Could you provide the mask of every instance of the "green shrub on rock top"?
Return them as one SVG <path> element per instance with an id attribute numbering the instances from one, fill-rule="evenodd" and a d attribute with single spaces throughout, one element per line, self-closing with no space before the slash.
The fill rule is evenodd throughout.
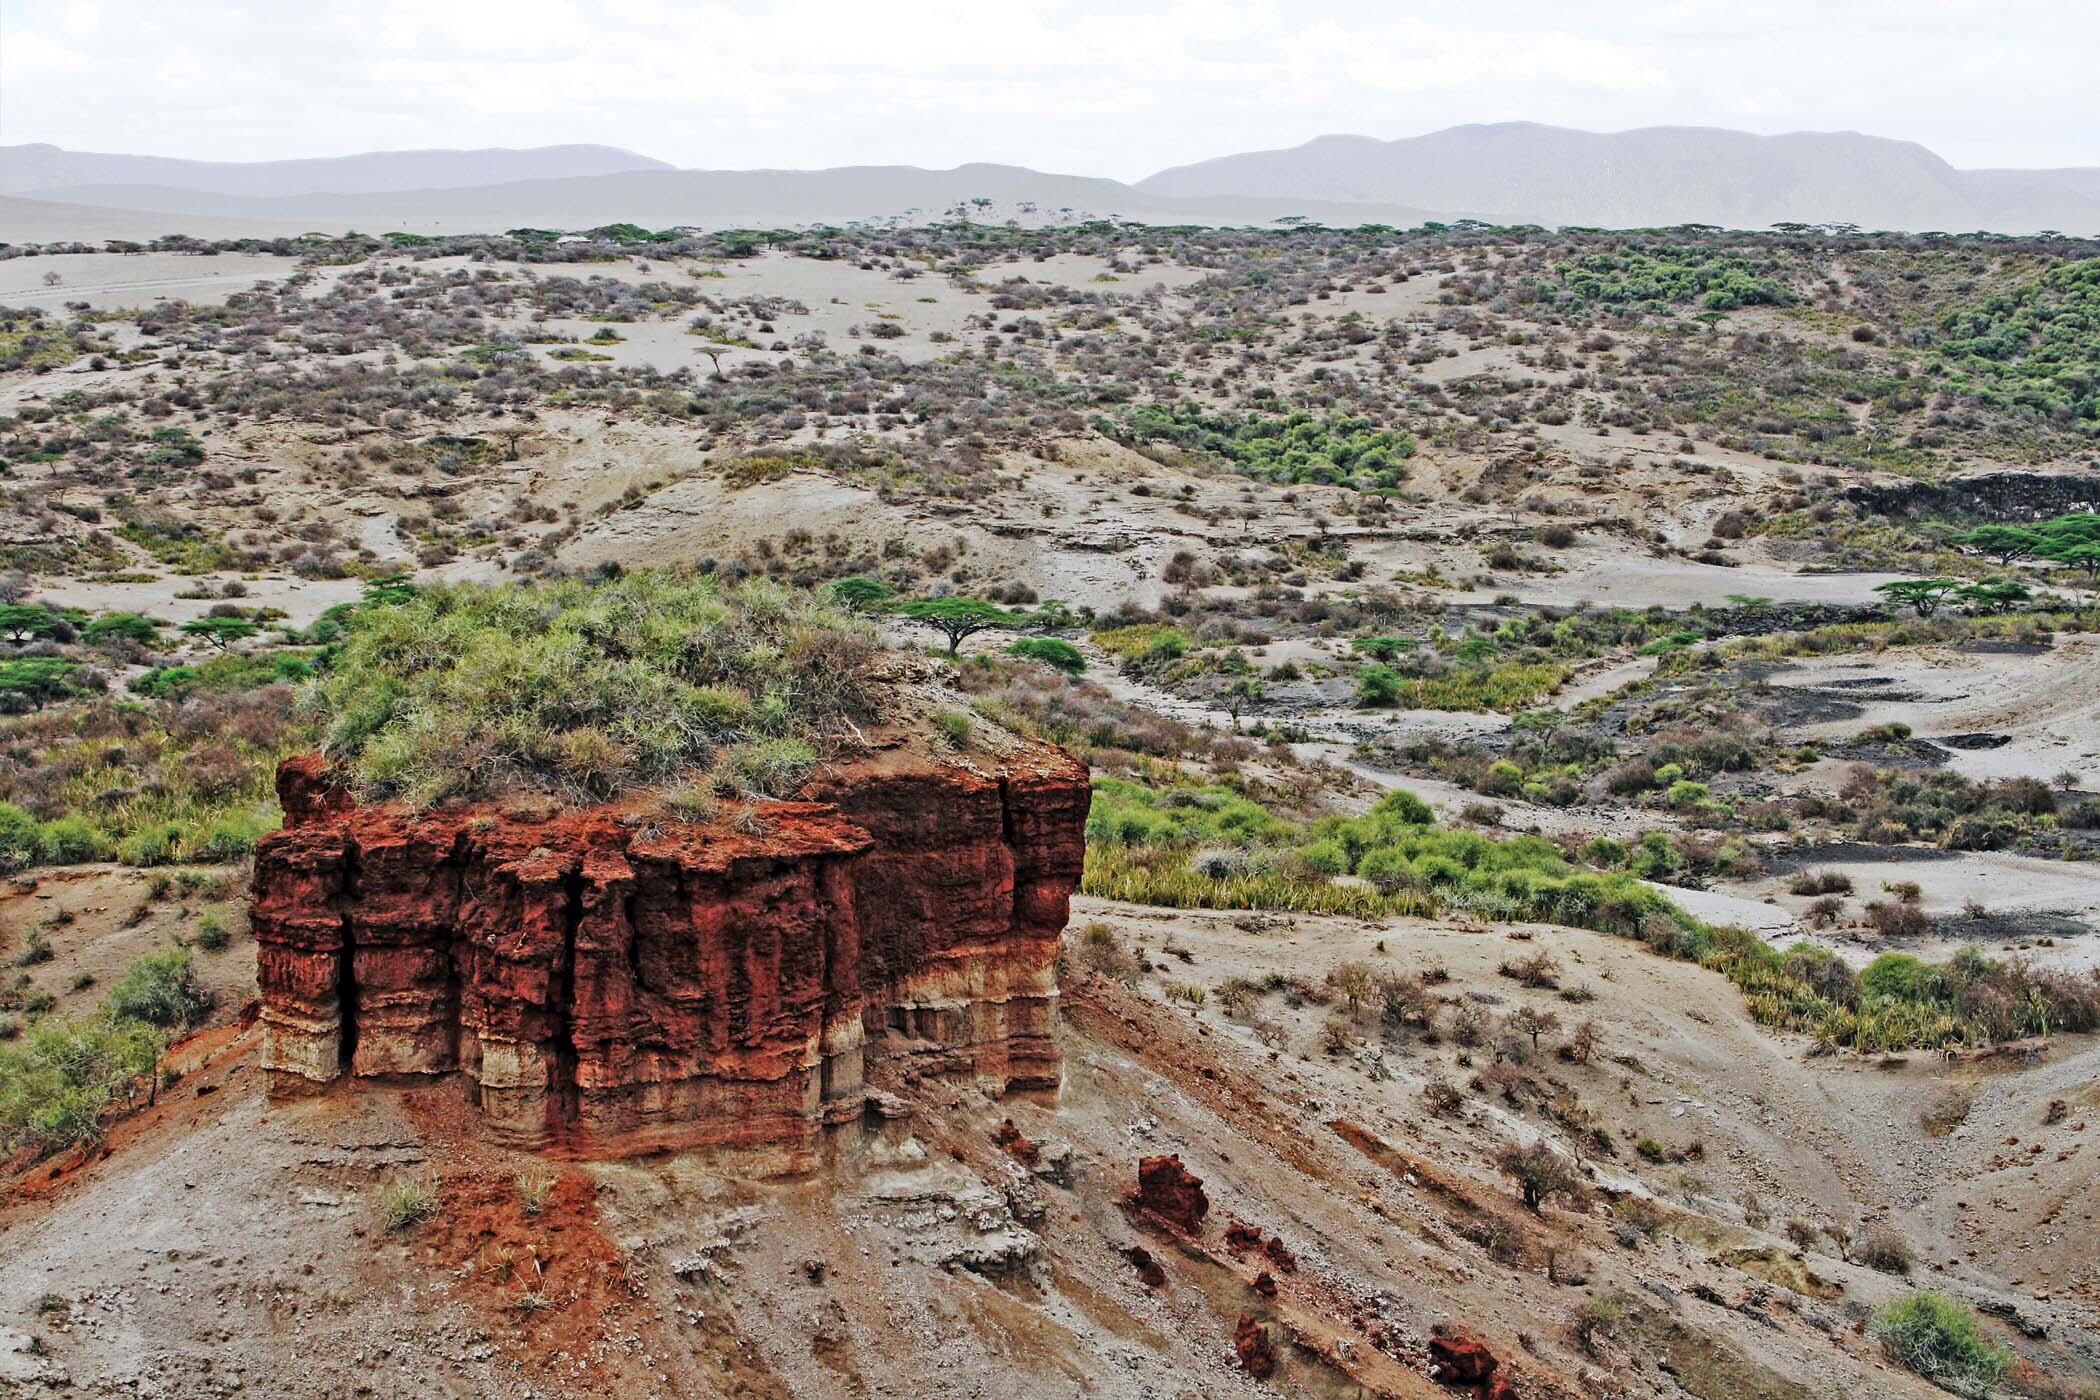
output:
<path id="1" fill-rule="evenodd" d="M 814 744 L 872 708 L 869 672 L 880 648 L 872 627 L 842 609 L 762 580 L 740 584 L 638 571 L 599 583 L 424 587 L 396 605 L 364 609 L 354 615 L 313 698 L 326 719 L 325 749 L 372 794 L 427 801 L 528 787 L 596 800 L 740 753 L 765 791 L 778 792 L 789 767 L 806 771 Z"/>

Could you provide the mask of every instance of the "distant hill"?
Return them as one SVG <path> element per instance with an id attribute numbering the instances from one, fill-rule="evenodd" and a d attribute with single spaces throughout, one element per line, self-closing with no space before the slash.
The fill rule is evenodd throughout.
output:
<path id="1" fill-rule="evenodd" d="M 151 187 L 163 190 L 265 198 L 318 194 L 361 194 L 488 185 L 531 179 L 557 179 L 672 168 L 667 163 L 620 149 L 594 145 L 564 145 L 524 149 L 436 150 L 373 152 L 342 157 L 235 163 L 72 151 L 45 144 L 0 147 L 0 194 L 60 202 L 101 203 L 98 199 L 81 199 L 77 191 L 121 187 Z"/>
<path id="2" fill-rule="evenodd" d="M 1290 149 L 1232 155 L 1163 171 L 1135 184 L 990 163 L 934 171 L 910 166 L 853 166 L 819 170 L 687 170 L 602 145 L 520 150 L 382 152 L 330 159 L 231 164 L 71 152 L 52 146 L 0 147 L 0 222 L 0 239 L 50 239 L 80 216 L 57 205 L 131 212 L 161 232 L 226 227 L 455 233 L 532 226 L 576 229 L 617 221 L 710 227 L 939 218 L 960 202 L 982 200 L 973 217 L 1035 223 L 1104 216 L 1155 224 L 1261 224 L 1292 215 L 1338 226 L 1474 217 L 1500 222 L 1637 227 L 1695 222 L 1754 229 L 1782 222 L 1849 222 L 1867 229 L 2100 233 L 2100 169 L 1960 171 L 1920 145 L 1850 133 L 1801 133 L 1768 137 L 1711 128 L 1659 127 L 1607 134 L 1515 123 L 1467 126 L 1395 141 L 1329 135 Z"/>
<path id="3" fill-rule="evenodd" d="M 897 218 L 914 222 L 938 217 L 962 201 L 989 200 L 973 217 L 1039 223 L 1086 217 L 1115 217 L 1155 224 L 1260 224 L 1293 214 L 1345 226 L 1377 221 L 1405 227 L 1430 216 L 1420 208 L 1239 196 L 1168 200 L 1111 180 L 1048 174 L 1010 165 L 973 164 L 939 171 L 907 166 L 858 166 L 812 171 L 714 171 L 658 169 L 450 188 L 344 194 L 319 193 L 265 197 L 146 185 L 74 186 L 61 192 L 67 204 L 154 213 L 167 232 L 179 230 L 186 219 L 327 230 L 471 232 L 526 226 L 574 229 L 630 220 L 650 227 L 783 225 Z M 28 226 L 46 230 L 59 221 L 22 205 L 0 209 L 0 238 L 29 239 Z"/>
<path id="4" fill-rule="evenodd" d="M 1960 171 L 1918 144 L 1843 132 L 1761 136 L 1715 128 L 1658 127 L 1604 134 L 1526 123 L 1463 126 L 1396 141 L 1337 134 L 1286 149 L 1225 156 L 1160 172 L 1137 183 L 1141 193 L 1175 199 L 1251 196 L 1398 204 L 1463 212 L 1493 221 L 1633 227 L 1695 222 L 1756 229 L 1780 222 L 1851 222 L 1870 229 L 2100 233 L 2100 169 Z"/>

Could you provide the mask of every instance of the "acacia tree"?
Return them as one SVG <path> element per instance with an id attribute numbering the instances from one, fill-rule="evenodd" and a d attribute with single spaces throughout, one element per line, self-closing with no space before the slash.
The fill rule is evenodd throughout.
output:
<path id="1" fill-rule="evenodd" d="M 1874 591 L 1881 594 L 1893 604 L 1912 607 L 1920 619 L 1933 617 L 1946 598 L 1967 586 L 1963 580 L 1950 578 L 1927 578 L 1893 581 L 1876 586 Z"/>
<path id="2" fill-rule="evenodd" d="M 2045 542 L 2044 537 L 2034 530 L 2026 527 L 1995 524 L 1980 526 L 1954 538 L 1957 544 L 1997 558 L 2001 566 L 2008 566 L 2015 560 L 2032 553 Z"/>
<path id="3" fill-rule="evenodd" d="M 2021 581 L 2009 579 L 1998 579 L 1967 585 L 1960 589 L 1958 595 L 1962 600 L 1988 612 L 1997 612 L 2018 603 L 2028 601 L 2032 596 L 2032 589 Z"/>
<path id="4" fill-rule="evenodd" d="M 1017 626 L 1022 620 L 1019 616 L 986 600 L 971 597 L 952 596 L 941 598 L 918 600 L 904 604 L 897 611 L 902 617 L 941 633 L 946 638 L 948 655 L 956 656 L 961 641 L 975 634 L 995 628 Z"/>
<path id="5" fill-rule="evenodd" d="M 1557 1029 L 1560 1024 L 1557 1014 L 1551 1011 L 1542 1011 L 1529 1006 L 1519 1007 L 1513 1018 L 1513 1026 L 1518 1032 L 1528 1035 L 1535 1054 L 1541 1036 L 1548 1031 Z"/>
<path id="6" fill-rule="evenodd" d="M 0 604 L 0 637 L 18 644 L 26 642 L 35 637 L 52 635 L 62 619 L 48 609 L 39 604 Z"/>
<path id="7" fill-rule="evenodd" d="M 1224 707 L 1229 715 L 1233 732 L 1239 733 L 1241 713 L 1247 705 L 1262 698 L 1266 689 L 1265 681 L 1255 675 L 1242 675 L 1230 682 L 1222 692 Z"/>
<path id="8" fill-rule="evenodd" d="M 2053 562 L 2084 569 L 2089 579 L 2100 578 L 2100 544 L 2091 541 L 2051 547 L 2044 555 Z"/>
<path id="9" fill-rule="evenodd" d="M 894 593 L 890 586 L 878 579 L 861 575 L 853 575 L 834 580 L 827 589 L 833 600 L 855 611 L 869 611 L 882 606 Z"/>
<path id="10" fill-rule="evenodd" d="M 207 616 L 182 623 L 179 630 L 185 634 L 205 641 L 218 650 L 229 650 L 234 642 L 254 636 L 260 630 L 257 624 L 247 618 L 224 616 Z"/>

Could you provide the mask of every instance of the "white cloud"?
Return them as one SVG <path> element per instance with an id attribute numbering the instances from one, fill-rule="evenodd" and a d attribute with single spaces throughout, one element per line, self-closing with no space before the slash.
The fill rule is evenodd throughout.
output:
<path id="1" fill-rule="evenodd" d="M 546 0 L 222 0 L 0 0 L 0 140 L 223 159 L 258 159 L 397 146 L 479 146 L 603 140 L 684 164 L 723 167 L 894 162 L 941 166 L 986 159 L 1130 179 L 1165 165 L 1339 131 L 1398 137 L 1461 122 L 1523 119 L 1602 129 L 1657 123 L 1731 125 L 1757 130 L 1854 129 L 1921 141 L 1963 164 L 2100 164 L 2100 10 L 2048 0 L 1743 0 L 1729 5 L 1688 0 L 1478 0 L 1463 9 L 1393 0 L 1248 0 L 1230 5 L 1173 0 L 897 0 L 879 7 L 860 0 L 632 0 L 613 6 Z"/>

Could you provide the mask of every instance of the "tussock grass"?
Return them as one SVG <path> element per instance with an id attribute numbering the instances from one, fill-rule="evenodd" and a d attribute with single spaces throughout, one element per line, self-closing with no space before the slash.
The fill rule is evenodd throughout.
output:
<path id="1" fill-rule="evenodd" d="M 435 1217 L 441 1208 L 439 1196 L 433 1186 L 419 1180 L 403 1178 L 385 1182 L 377 1189 L 377 1204 L 382 1221 L 388 1231 L 401 1231 Z"/>
<path id="2" fill-rule="evenodd" d="M 1935 1290 L 1919 1290 L 1880 1309 L 1869 1329 L 1890 1359 L 1960 1396 L 1987 1396 L 2012 1367 L 2013 1353 L 1984 1337 L 1968 1307 Z"/>

